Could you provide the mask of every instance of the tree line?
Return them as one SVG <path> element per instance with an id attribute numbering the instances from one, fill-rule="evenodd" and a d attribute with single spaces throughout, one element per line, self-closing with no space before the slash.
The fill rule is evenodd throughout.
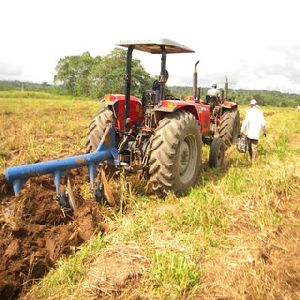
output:
<path id="1" fill-rule="evenodd" d="M 60 59 L 55 67 L 56 73 L 54 77 L 54 86 L 45 82 L 41 84 L 27 82 L 11 81 L 0 81 L 0 90 L 4 90 L 15 89 L 45 91 L 58 94 L 68 94 L 73 96 L 88 97 L 98 99 L 109 93 L 124 93 L 124 74 L 126 58 L 126 50 L 119 48 L 115 48 L 111 53 L 105 56 L 91 56 L 89 52 L 85 52 L 81 55 L 66 56 Z M 290 106 L 295 107 L 300 105 L 300 95 L 296 94 L 282 93 L 277 91 L 255 90 L 237 90 L 229 89 L 229 98 L 233 101 L 239 104 L 248 104 L 250 99 L 254 98 L 258 101 L 260 105 L 279 106 L 283 107 Z M 133 59 L 132 64 L 132 77 L 131 94 L 141 98 L 143 91 L 151 89 L 153 81 L 157 78 L 151 76 L 143 67 L 138 59 Z M 177 98 L 182 99 L 192 94 L 192 87 L 180 86 L 167 86 L 166 94 L 171 94 Z M 201 88 L 201 97 L 204 99 L 208 88 Z"/>
<path id="2" fill-rule="evenodd" d="M 111 93 L 124 93 L 124 84 L 123 80 L 126 58 L 126 51 L 116 47 L 111 53 L 103 57 L 100 56 L 92 57 L 88 51 L 79 56 L 67 56 L 59 60 L 56 69 L 56 74 L 54 78 L 55 84 L 69 93 L 75 96 L 84 96 L 96 98 L 103 97 L 104 94 Z M 276 91 L 244 90 L 229 90 L 229 96 L 231 100 L 240 104 L 248 104 L 250 99 L 254 98 L 262 105 L 279 106 L 283 107 L 288 106 L 296 106 L 300 105 L 300 95 L 294 94 L 283 93 Z M 155 79 L 143 68 L 139 60 L 133 58 L 132 67 L 132 80 L 131 93 L 140 98 L 143 92 L 150 89 Z M 173 94 L 176 98 L 183 99 L 187 96 L 192 94 L 192 87 L 185 87 L 167 86 L 166 94 Z M 201 88 L 201 95 L 204 99 L 208 88 Z"/>
<path id="3" fill-rule="evenodd" d="M 249 104 L 249 102 L 253 97 L 257 100 L 260 105 L 265 106 L 292 107 L 297 107 L 300 103 L 300 95 L 298 94 L 283 93 L 278 91 L 256 90 L 240 90 L 229 89 L 228 94 L 228 98 L 233 101 L 239 104 Z M 192 95 L 191 88 L 192 87 L 174 86 L 169 88 L 172 94 L 181 99 L 188 95 Z M 204 99 L 206 95 L 208 88 L 200 88 L 200 97 Z"/>

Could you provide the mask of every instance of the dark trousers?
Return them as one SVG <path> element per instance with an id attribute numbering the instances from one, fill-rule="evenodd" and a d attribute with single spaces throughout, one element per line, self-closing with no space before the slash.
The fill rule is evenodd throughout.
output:
<path id="1" fill-rule="evenodd" d="M 251 139 L 247 138 L 248 142 L 248 149 L 250 157 L 251 160 L 254 161 L 257 159 L 258 154 L 257 152 L 258 140 L 254 139 Z"/>

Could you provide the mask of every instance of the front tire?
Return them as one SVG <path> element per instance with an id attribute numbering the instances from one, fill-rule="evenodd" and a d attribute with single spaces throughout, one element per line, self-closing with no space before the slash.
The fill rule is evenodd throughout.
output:
<path id="1" fill-rule="evenodd" d="M 220 167 L 223 165 L 225 154 L 225 149 L 226 147 L 224 141 L 220 138 L 214 138 L 210 146 L 209 159 L 209 167 L 212 168 Z"/>
<path id="2" fill-rule="evenodd" d="M 94 152 L 97 148 L 100 142 L 109 123 L 114 123 L 114 118 L 113 113 L 110 109 L 106 108 L 101 108 L 97 113 L 90 124 L 89 129 L 88 136 L 88 140 L 86 144 L 87 153 Z"/>
<path id="3" fill-rule="evenodd" d="M 150 181 L 152 188 L 156 193 L 165 195 L 168 191 L 172 191 L 178 194 L 182 194 L 196 182 L 201 166 L 201 138 L 200 127 L 196 119 L 191 113 L 184 111 L 177 111 L 171 114 L 167 114 L 159 123 L 159 125 L 156 129 L 154 134 L 151 139 L 150 149 L 149 168 Z"/>

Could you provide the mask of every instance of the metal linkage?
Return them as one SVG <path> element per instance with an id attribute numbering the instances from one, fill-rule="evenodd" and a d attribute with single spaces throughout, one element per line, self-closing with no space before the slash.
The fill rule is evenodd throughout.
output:
<path id="1" fill-rule="evenodd" d="M 89 175 L 91 184 L 91 188 L 95 195 L 98 193 L 97 188 L 98 184 L 95 184 L 95 180 L 97 171 L 97 167 L 99 163 L 110 159 L 116 166 L 119 163 L 118 158 L 118 151 L 116 147 L 115 130 L 112 125 L 108 125 L 101 141 L 95 152 L 61 159 L 25 165 L 17 166 L 6 169 L 5 174 L 6 179 L 13 184 L 14 193 L 18 197 L 23 185 L 29 178 L 46 174 L 53 174 L 55 187 L 56 187 L 56 192 L 62 206 L 67 206 L 65 194 L 60 191 L 60 181 L 63 174 L 68 170 L 85 166 L 89 167 Z"/>

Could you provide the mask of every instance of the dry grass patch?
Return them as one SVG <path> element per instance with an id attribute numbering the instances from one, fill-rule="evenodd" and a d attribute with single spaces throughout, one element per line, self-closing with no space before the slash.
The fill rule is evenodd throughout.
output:
<path id="1" fill-rule="evenodd" d="M 292 135 L 289 138 L 289 149 L 294 150 L 295 150 L 299 151 L 300 149 L 300 133 L 296 133 Z"/>
<path id="2" fill-rule="evenodd" d="M 149 261 L 146 256 L 144 256 L 139 246 L 132 244 L 120 245 L 119 247 L 107 248 L 100 252 L 98 257 L 91 266 L 84 280 L 81 284 L 82 289 L 84 294 L 90 295 L 94 298 L 109 299 L 116 298 L 130 286 L 136 283 L 145 272 L 145 268 L 149 266 Z"/>
<path id="3" fill-rule="evenodd" d="M 199 294 L 200 299 L 299 299 L 300 293 L 300 259 L 298 253 L 300 242 L 300 226 L 290 223 L 290 218 L 287 218 L 285 222 L 275 232 L 263 233 L 256 227 L 244 222 L 237 222 L 227 235 L 227 245 L 219 248 L 217 255 L 203 265 L 205 276 L 205 287 Z"/>

